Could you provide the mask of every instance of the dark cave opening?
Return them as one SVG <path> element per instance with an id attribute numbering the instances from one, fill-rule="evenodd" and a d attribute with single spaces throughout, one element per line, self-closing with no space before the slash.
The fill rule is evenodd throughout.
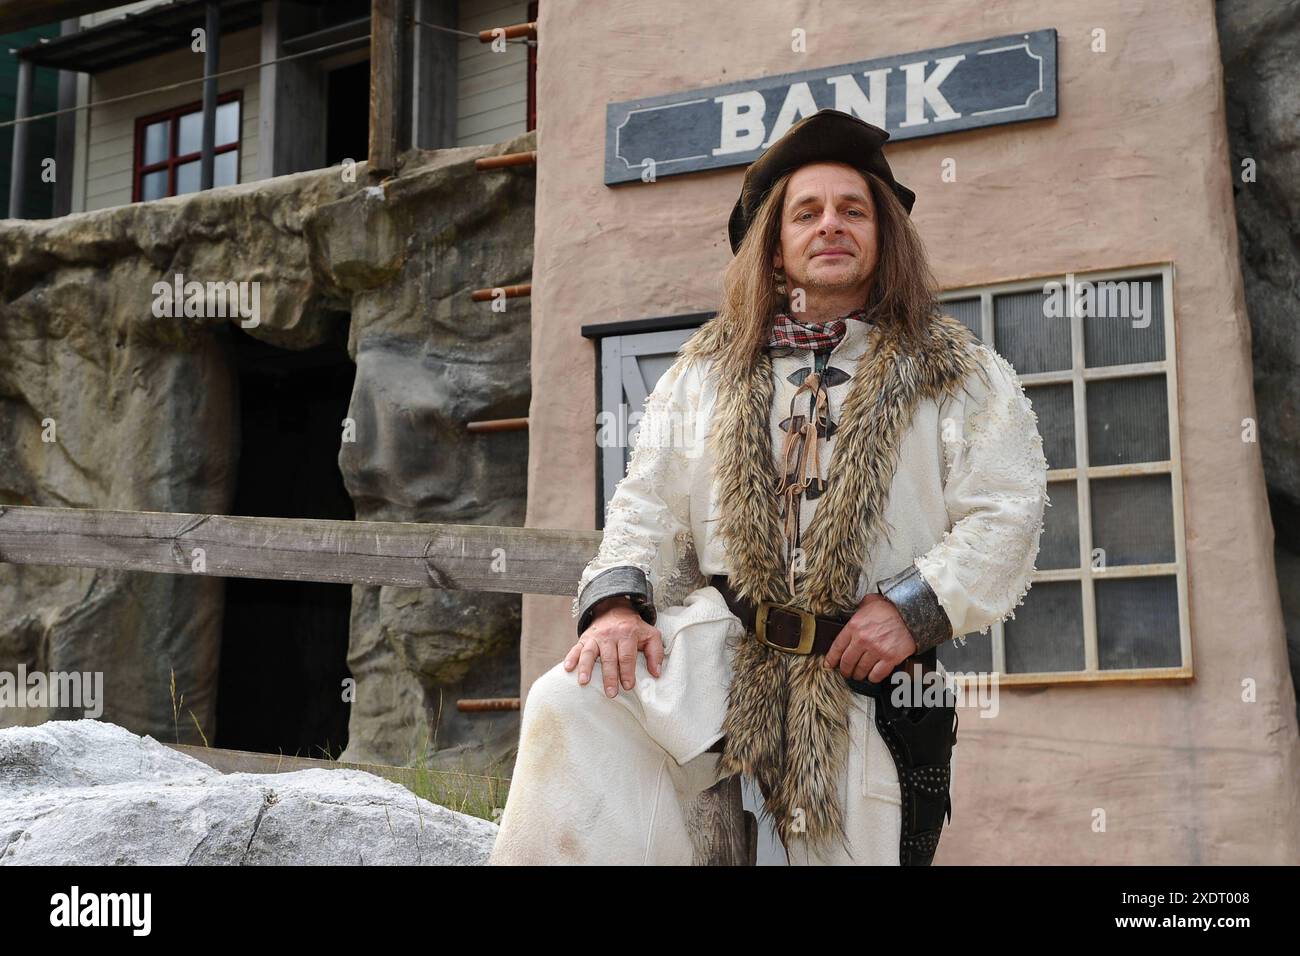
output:
<path id="1" fill-rule="evenodd" d="M 347 744 L 349 705 L 344 698 L 352 588 L 346 584 L 227 578 L 214 747 L 321 758 L 336 758 Z M 298 352 L 258 341 L 233 324 L 223 329 L 238 384 L 239 466 L 232 515 L 352 520 L 356 515 L 338 466 L 340 440 L 355 377 L 355 367 L 346 353 L 347 321 L 343 321 L 331 343 Z"/>

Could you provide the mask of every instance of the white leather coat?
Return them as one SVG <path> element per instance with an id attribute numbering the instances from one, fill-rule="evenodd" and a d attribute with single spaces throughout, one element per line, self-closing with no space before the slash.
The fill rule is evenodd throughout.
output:
<path id="1" fill-rule="evenodd" d="M 1011 617 L 1029 589 L 1047 504 L 1046 464 L 1035 414 L 1010 363 L 989 349 L 982 360 L 983 376 L 972 373 L 954 397 L 920 402 L 902 444 L 885 514 L 889 536 L 879 536 L 865 562 L 859 582 L 858 601 L 881 580 L 915 565 L 948 616 L 955 640 L 975 631 L 986 633 L 993 623 Z M 572 611 L 577 618 L 588 582 L 603 572 L 622 565 L 639 568 L 649 579 L 657 608 L 679 605 L 712 574 L 730 572 L 724 544 L 715 533 L 718 514 L 707 435 L 718 391 L 710 362 L 693 362 L 679 357 L 648 396 L 628 470 L 608 505 L 603 539 L 597 556 L 583 569 Z M 771 415 L 772 449 L 781 449 L 784 434 L 778 423 L 787 417 L 796 387 L 790 374 L 812 367 L 812 351 L 773 352 L 776 392 Z M 869 348 L 869 323 L 853 320 L 827 363 L 851 376 Z M 829 388 L 830 419 L 838 423 L 849 384 Z M 827 438 L 821 456 L 821 474 L 827 478 L 835 447 L 834 434 Z M 800 525 L 807 530 L 819 499 L 803 498 Z"/>

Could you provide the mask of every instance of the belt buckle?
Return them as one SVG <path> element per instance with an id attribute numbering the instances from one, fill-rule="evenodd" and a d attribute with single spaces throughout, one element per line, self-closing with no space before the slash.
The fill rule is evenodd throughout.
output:
<path id="1" fill-rule="evenodd" d="M 789 605 L 780 605 L 765 601 L 760 601 L 757 607 L 755 618 L 755 634 L 759 642 L 769 647 L 789 653 L 808 655 L 812 652 L 816 633 L 816 617 L 809 611 Z M 800 642 L 796 647 L 789 647 L 771 642 L 766 637 L 766 629 L 768 613 L 772 608 L 799 615 L 801 621 Z"/>

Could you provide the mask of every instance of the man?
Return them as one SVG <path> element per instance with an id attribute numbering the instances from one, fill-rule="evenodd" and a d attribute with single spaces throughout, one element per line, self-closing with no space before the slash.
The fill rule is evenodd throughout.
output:
<path id="1" fill-rule="evenodd" d="M 949 697 L 924 713 L 895 702 L 886 679 L 940 673 L 935 647 L 1010 616 L 1029 588 L 1046 502 L 1046 465 L 1034 413 L 1010 365 L 952 318 L 941 315 L 922 245 L 909 217 L 915 194 L 895 181 L 881 150 L 888 133 L 841 112 L 824 110 L 800 121 L 748 168 L 729 226 L 732 249 L 720 312 L 685 343 L 647 401 L 627 474 L 609 503 L 601 550 L 583 572 L 574 606 L 579 640 L 562 662 L 534 683 L 527 698 L 515 771 L 492 862 L 691 863 L 690 805 L 698 794 L 726 776 L 742 772 L 757 781 L 771 822 L 792 863 L 928 864 L 950 811 L 949 786 L 956 717 Z"/>

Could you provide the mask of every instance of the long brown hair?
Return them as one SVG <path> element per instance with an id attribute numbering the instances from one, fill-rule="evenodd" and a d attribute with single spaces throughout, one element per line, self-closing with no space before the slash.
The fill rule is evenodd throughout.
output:
<path id="1" fill-rule="evenodd" d="M 792 171 L 777 179 L 758 207 L 741 246 L 724 273 L 722 302 L 719 311 L 682 346 L 681 354 L 712 358 L 723 379 L 732 379 L 751 366 L 769 340 L 774 314 L 789 307 L 788 296 L 779 292 L 771 260 L 779 248 L 783 205 Z M 856 170 L 866 179 L 875 206 L 878 229 L 878 258 L 867 303 L 868 320 L 916 342 L 940 309 L 937 282 L 930 268 L 923 243 L 909 215 L 891 188 L 880 178 L 867 170 Z"/>

